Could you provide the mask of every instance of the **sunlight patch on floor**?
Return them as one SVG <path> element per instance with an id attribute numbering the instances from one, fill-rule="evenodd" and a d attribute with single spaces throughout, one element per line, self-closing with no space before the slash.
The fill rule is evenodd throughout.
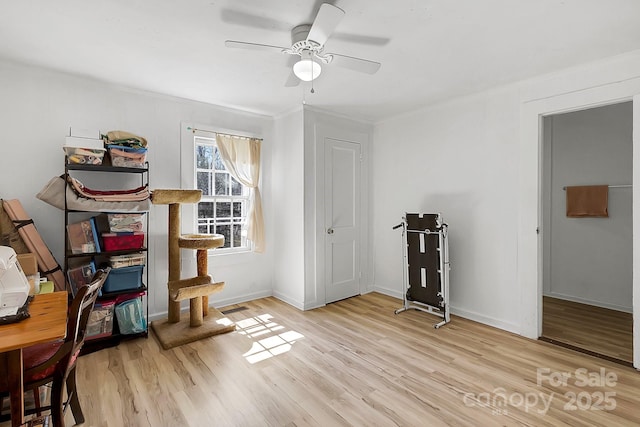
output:
<path id="1" fill-rule="evenodd" d="M 216 323 L 224 326 L 228 326 L 234 323 L 229 319 L 225 317 L 218 320 L 216 320 Z"/>
<path id="2" fill-rule="evenodd" d="M 305 337 L 301 334 L 293 330 L 284 331 L 285 327 L 273 321 L 273 316 L 267 314 L 245 319 L 236 322 L 236 332 L 247 337 L 254 339 L 251 349 L 243 355 L 249 363 L 253 364 L 287 352 L 291 350 L 293 344 L 298 340 Z"/>

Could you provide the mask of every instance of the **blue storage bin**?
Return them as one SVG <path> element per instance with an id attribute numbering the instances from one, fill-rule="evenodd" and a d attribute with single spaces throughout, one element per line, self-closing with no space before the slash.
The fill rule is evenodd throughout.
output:
<path id="1" fill-rule="evenodd" d="M 140 297 L 125 301 L 116 305 L 115 310 L 116 317 L 119 329 L 121 334 L 133 334 L 145 332 L 147 328 L 147 323 L 143 311 L 142 302 Z"/>
<path id="2" fill-rule="evenodd" d="M 142 285 L 142 277 L 144 266 L 133 266 L 129 267 L 124 267 L 111 270 L 103 286 L 103 292 L 109 293 L 110 292 L 116 292 L 128 290 L 134 290 L 140 288 Z"/>

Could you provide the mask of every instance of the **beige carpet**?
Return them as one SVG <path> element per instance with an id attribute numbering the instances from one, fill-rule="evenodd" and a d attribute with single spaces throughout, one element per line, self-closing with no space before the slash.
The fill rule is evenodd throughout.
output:
<path id="1" fill-rule="evenodd" d="M 170 323 L 166 320 L 155 321 L 151 322 L 151 327 L 160 343 L 165 350 L 188 343 L 220 334 L 231 332 L 235 330 L 235 324 L 219 311 L 214 308 L 210 307 L 208 315 L 204 319 L 203 325 L 196 327 L 189 327 L 189 311 L 182 313 L 180 322 L 176 323 Z"/>

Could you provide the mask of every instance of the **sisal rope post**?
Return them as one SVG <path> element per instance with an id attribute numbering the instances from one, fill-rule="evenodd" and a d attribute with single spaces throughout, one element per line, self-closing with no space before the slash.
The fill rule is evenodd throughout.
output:
<path id="1" fill-rule="evenodd" d="M 190 299 L 190 326 L 195 327 L 203 325 L 204 321 L 203 316 L 203 296 L 196 296 Z"/>
<path id="2" fill-rule="evenodd" d="M 179 280 L 181 275 L 181 269 L 180 250 L 178 241 L 180 236 L 180 203 L 169 203 L 169 210 L 168 247 L 169 268 L 168 277 L 169 282 Z M 170 293 L 168 299 L 168 323 L 176 323 L 180 321 L 180 302 L 172 300 Z"/>
<path id="3" fill-rule="evenodd" d="M 208 275 L 208 249 L 198 249 L 197 252 L 197 272 L 198 276 L 203 276 Z M 207 294 L 202 297 L 202 316 L 207 316 L 209 311 L 209 298 Z"/>

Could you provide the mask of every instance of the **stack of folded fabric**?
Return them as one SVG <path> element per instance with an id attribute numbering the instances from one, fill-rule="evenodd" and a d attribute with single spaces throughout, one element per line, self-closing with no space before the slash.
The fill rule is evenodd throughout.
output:
<path id="1" fill-rule="evenodd" d="M 147 142 L 145 138 L 136 135 L 129 132 L 123 131 L 110 131 L 105 134 L 102 137 L 106 145 L 109 145 L 125 147 L 136 149 L 147 148 Z"/>
<path id="2" fill-rule="evenodd" d="M 124 190 L 93 190 L 86 187 L 78 180 L 69 176 L 68 179 L 73 189 L 79 196 L 100 201 L 108 201 L 113 202 L 118 201 L 122 202 L 127 201 L 142 201 L 150 198 L 150 193 L 146 185 L 132 189 Z"/>
<path id="3" fill-rule="evenodd" d="M 147 212 L 150 208 L 150 192 L 147 186 L 140 187 L 130 190 L 116 191 L 112 190 L 102 191 L 89 189 L 76 179 L 69 176 L 66 184 L 63 176 L 55 176 L 47 184 L 35 197 L 60 209 L 79 210 L 93 212 Z"/>
<path id="4" fill-rule="evenodd" d="M 102 136 L 105 144 L 109 151 L 112 166 L 123 167 L 127 167 L 144 168 L 146 163 L 147 143 L 146 139 L 125 131 L 111 131 Z"/>

